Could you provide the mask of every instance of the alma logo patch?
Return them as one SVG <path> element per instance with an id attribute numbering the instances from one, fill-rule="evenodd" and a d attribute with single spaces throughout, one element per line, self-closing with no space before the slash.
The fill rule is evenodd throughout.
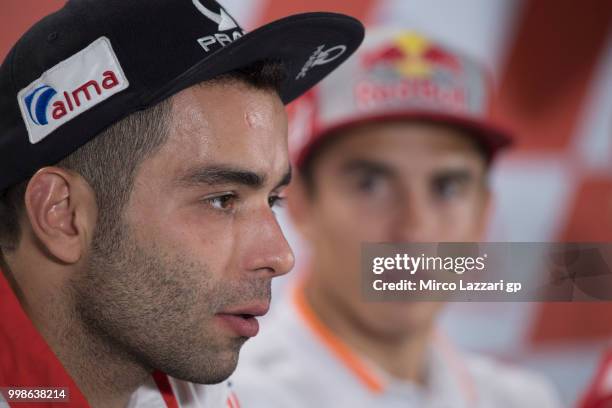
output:
<path id="1" fill-rule="evenodd" d="M 113 95 L 129 87 L 129 83 L 119 63 L 108 38 L 100 37 L 89 46 L 48 70 L 39 78 L 18 93 L 18 103 L 28 132 L 30 143 L 35 144 L 46 138 L 50 133 L 79 115 L 99 104 Z"/>
<path id="2" fill-rule="evenodd" d="M 56 90 L 46 85 L 42 85 L 34 90 L 29 94 L 25 96 L 25 101 L 30 118 L 36 125 L 48 125 L 47 112 L 47 108 L 52 98 L 57 94 Z"/>

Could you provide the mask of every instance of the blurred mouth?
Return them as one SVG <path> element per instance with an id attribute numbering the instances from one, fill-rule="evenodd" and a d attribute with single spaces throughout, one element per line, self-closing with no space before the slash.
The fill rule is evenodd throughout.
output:
<path id="1" fill-rule="evenodd" d="M 259 330 L 259 323 L 256 318 L 265 315 L 269 309 L 269 302 L 265 302 L 248 306 L 235 308 L 217 313 L 215 317 L 219 322 L 221 324 L 237 335 L 243 337 L 252 337 L 256 336 Z"/>

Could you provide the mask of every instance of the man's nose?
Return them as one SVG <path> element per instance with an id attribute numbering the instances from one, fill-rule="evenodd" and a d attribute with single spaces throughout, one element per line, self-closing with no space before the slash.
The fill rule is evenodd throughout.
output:
<path id="1" fill-rule="evenodd" d="M 247 262 L 246 269 L 253 271 L 268 270 L 276 277 L 286 274 L 293 268 L 295 261 L 294 254 L 287 241 L 273 212 L 269 209 L 261 211 L 256 218 L 258 220 L 257 224 L 253 227 L 253 231 L 249 233 L 251 242 L 246 261 Z"/>
<path id="2" fill-rule="evenodd" d="M 391 227 L 391 237 L 394 242 L 431 242 L 436 240 L 434 228 L 435 224 L 433 210 L 427 200 L 419 194 L 405 194 L 397 201 L 394 213 L 393 222 Z"/>

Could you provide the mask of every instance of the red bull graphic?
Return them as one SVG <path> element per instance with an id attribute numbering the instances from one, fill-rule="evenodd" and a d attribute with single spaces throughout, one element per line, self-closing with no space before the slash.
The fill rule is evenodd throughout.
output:
<path id="1" fill-rule="evenodd" d="M 407 34 L 396 38 L 394 42 L 388 46 L 363 55 L 363 64 L 366 69 L 370 70 L 382 65 L 393 68 L 400 74 L 405 77 L 413 77 L 422 78 L 430 76 L 436 70 L 446 70 L 456 75 L 461 73 L 461 62 L 456 56 L 424 38 L 416 34 Z"/>
<path id="2" fill-rule="evenodd" d="M 393 84 L 384 84 L 367 81 L 363 81 L 358 84 L 355 89 L 355 95 L 359 109 L 371 109 L 384 106 L 396 105 L 409 104 L 412 100 L 416 105 L 417 100 L 422 106 L 424 101 L 430 102 L 430 105 L 439 106 L 443 106 L 448 110 L 463 111 L 465 107 L 466 96 L 463 88 L 448 88 L 441 87 L 429 80 L 419 81 L 402 80 Z"/>
<path id="3" fill-rule="evenodd" d="M 422 104 L 425 102 L 433 107 L 441 105 L 448 109 L 459 111 L 465 110 L 466 100 L 466 94 L 461 77 L 463 73 L 461 60 L 456 56 L 419 35 L 410 33 L 399 36 L 392 43 L 367 53 L 362 58 L 362 66 L 365 70 L 365 79 L 356 84 L 355 93 L 358 107 L 365 109 L 408 103 L 412 101 Z"/>

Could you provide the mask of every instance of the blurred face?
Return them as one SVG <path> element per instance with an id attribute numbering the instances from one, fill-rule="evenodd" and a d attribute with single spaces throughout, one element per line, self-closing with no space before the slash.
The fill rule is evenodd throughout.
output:
<path id="1" fill-rule="evenodd" d="M 245 340 L 257 333 L 258 324 L 254 316 L 265 314 L 269 308 L 271 279 L 289 271 L 293 265 L 293 255 L 282 234 L 272 209 L 289 180 L 286 133 L 287 127 L 284 107 L 278 96 L 270 91 L 255 90 L 237 82 L 193 87 L 180 93 L 174 98 L 169 140 L 139 167 L 129 202 L 121 218 L 111 224 L 97 227 L 87 272 L 75 283 L 77 310 L 89 330 L 111 342 L 113 346 L 146 367 L 158 369 L 178 378 L 201 383 L 215 383 L 227 378 L 236 366 L 239 350 Z"/>
<path id="2" fill-rule="evenodd" d="M 313 167 L 314 192 L 305 207 L 302 228 L 313 247 L 313 271 L 328 295 L 340 302 L 361 325 L 383 336 L 401 336 L 430 324 L 441 304 L 437 303 L 367 303 L 363 301 L 360 289 L 360 243 L 365 242 L 411 242 L 480 241 L 484 229 L 488 199 L 485 161 L 471 140 L 460 130 L 441 125 L 415 122 L 397 121 L 358 126 L 337 135 L 319 154 Z"/>

